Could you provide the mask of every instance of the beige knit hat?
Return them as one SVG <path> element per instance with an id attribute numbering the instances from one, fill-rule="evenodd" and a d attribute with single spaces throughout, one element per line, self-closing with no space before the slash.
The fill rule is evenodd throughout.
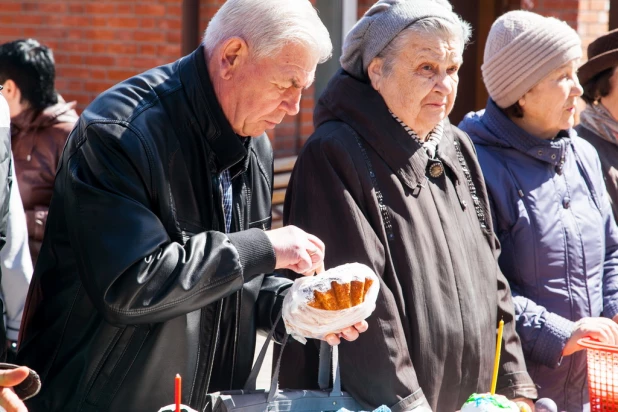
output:
<path id="1" fill-rule="evenodd" d="M 581 41 L 577 33 L 566 23 L 555 18 L 542 16 L 528 11 L 519 10 L 505 13 L 493 23 L 485 47 L 484 62 L 481 68 L 484 82 L 489 95 L 499 107 L 505 108 L 514 104 L 525 94 L 554 70 L 574 59 L 582 58 Z"/>

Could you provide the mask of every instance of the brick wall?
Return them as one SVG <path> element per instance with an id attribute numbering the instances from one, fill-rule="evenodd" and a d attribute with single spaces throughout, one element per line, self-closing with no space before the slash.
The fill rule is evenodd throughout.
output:
<path id="1" fill-rule="evenodd" d="M 31 36 L 54 50 L 57 70 L 57 88 L 66 100 L 78 100 L 78 110 L 82 110 L 99 93 L 114 84 L 146 69 L 175 60 L 180 56 L 181 0 L 140 0 L 134 1 L 108 0 L 104 2 L 96 0 L 70 0 L 58 1 L 48 0 L 28 1 L 0 0 L 0 43 Z"/>
<path id="2" fill-rule="evenodd" d="M 588 44 L 602 34 L 608 31 L 609 12 L 610 0 L 521 0 L 521 7 L 548 16 L 553 16 L 565 21 L 578 32 L 582 39 L 582 44 L 584 55 L 584 61 L 586 58 L 586 52 Z"/>
<path id="3" fill-rule="evenodd" d="M 584 52 L 584 59 L 587 58 L 586 52 L 588 44 L 601 35 L 607 32 L 609 27 L 609 12 L 610 0 L 580 0 L 578 20 L 578 32 L 582 39 L 582 44 Z"/>

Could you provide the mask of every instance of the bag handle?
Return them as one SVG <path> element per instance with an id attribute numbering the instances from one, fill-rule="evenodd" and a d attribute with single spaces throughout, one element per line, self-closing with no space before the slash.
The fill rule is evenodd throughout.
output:
<path id="1" fill-rule="evenodd" d="M 248 378 L 243 389 L 245 391 L 256 391 L 256 384 L 258 375 L 262 367 L 269 345 L 273 338 L 275 331 L 277 325 L 281 319 L 281 313 L 280 311 L 268 335 L 256 360 Z M 287 333 L 282 344 L 282 350 L 287 340 Z M 279 364 L 280 358 L 278 362 Z"/>
<path id="2" fill-rule="evenodd" d="M 333 388 L 329 396 L 342 396 L 339 362 L 338 357 L 338 346 L 331 347 L 328 343 L 321 341 L 318 377 L 318 382 L 320 389 L 328 389 L 329 374 L 332 360 L 333 372 Z M 277 325 L 281 319 L 281 311 L 277 317 L 262 347 L 243 389 L 243 391 L 256 391 L 257 376 L 262 368 L 269 345 L 273 338 L 275 331 Z M 273 401 L 278 389 L 278 382 L 283 351 L 290 335 L 286 334 L 281 344 L 280 352 L 273 373 L 268 398 L 268 402 Z"/>

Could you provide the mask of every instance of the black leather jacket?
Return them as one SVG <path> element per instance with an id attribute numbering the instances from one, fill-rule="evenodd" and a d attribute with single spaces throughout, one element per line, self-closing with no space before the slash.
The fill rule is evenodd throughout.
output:
<path id="1" fill-rule="evenodd" d="M 26 404 L 30 411 L 153 411 L 174 401 L 174 375 L 180 373 L 183 379 L 183 403 L 202 411 L 206 392 L 242 387 L 249 373 L 254 352 L 256 328 L 270 328 L 290 281 L 269 275 L 276 263 L 273 248 L 263 230 L 271 226 L 272 150 L 266 135 L 242 141 L 232 130 L 217 101 L 207 71 L 203 48 L 199 49 L 176 62 L 138 75 L 101 94 L 83 113 L 68 140 L 58 171 L 41 254 L 33 277 L 24 316 L 18 361 L 38 371 L 44 384 L 41 393 Z M 230 167 L 234 194 L 232 233 L 225 235 L 219 172 Z"/>

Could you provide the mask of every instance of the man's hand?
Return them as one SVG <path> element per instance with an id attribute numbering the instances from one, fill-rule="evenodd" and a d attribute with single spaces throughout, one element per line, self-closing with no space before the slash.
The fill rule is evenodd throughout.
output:
<path id="1" fill-rule="evenodd" d="M 337 334 L 329 334 L 323 339 L 332 346 L 338 345 L 340 342 L 340 338 L 350 341 L 356 340 L 359 336 L 359 334 L 365 332 L 368 328 L 367 322 L 363 320 L 364 321 L 359 322 L 354 325 L 343 330 Z"/>
<path id="2" fill-rule="evenodd" d="M 564 347 L 562 354 L 564 356 L 568 356 L 584 348 L 577 344 L 577 341 L 582 338 L 589 337 L 606 344 L 613 345 L 618 345 L 618 324 L 609 319 L 601 317 L 596 317 L 592 318 L 589 317 L 583 318 L 576 322 L 574 331 Z"/>
<path id="3" fill-rule="evenodd" d="M 289 269 L 301 274 L 312 276 L 315 272 L 319 273 L 324 270 L 324 255 L 325 247 L 322 241 L 316 237 L 294 226 L 286 226 L 281 228 L 265 232 L 269 238 L 275 252 L 276 262 L 276 269 Z"/>
<path id="4" fill-rule="evenodd" d="M 0 406 L 4 408 L 8 412 L 27 412 L 27 408 L 15 393 L 12 388 L 12 387 L 17 385 L 26 379 L 29 375 L 29 371 L 27 367 L 18 367 L 20 368 L 9 370 L 0 370 Z"/>

